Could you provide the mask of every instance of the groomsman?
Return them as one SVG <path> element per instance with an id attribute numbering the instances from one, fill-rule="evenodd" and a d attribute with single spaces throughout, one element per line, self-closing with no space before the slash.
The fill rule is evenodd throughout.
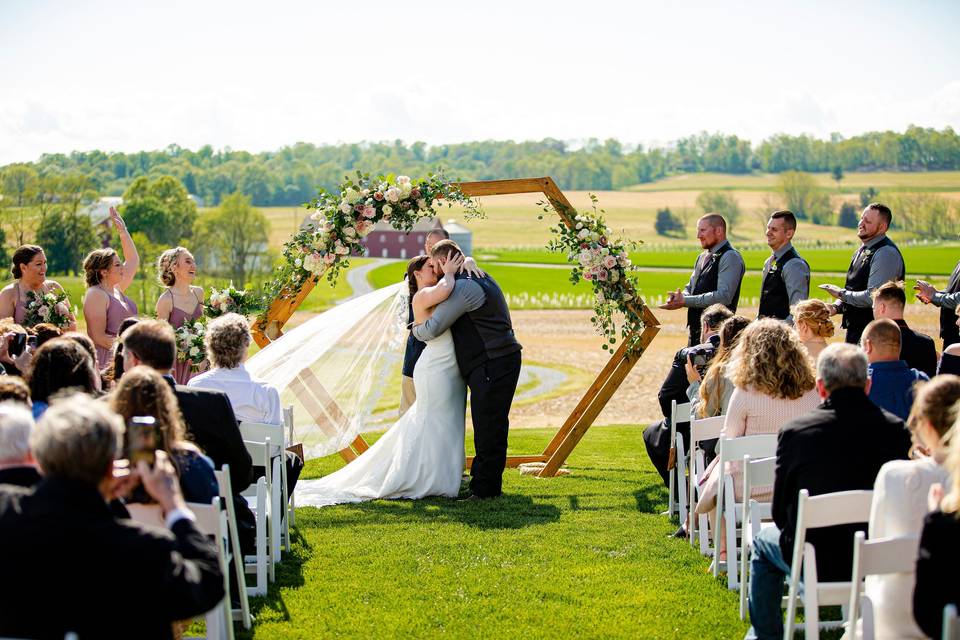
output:
<path id="1" fill-rule="evenodd" d="M 698 258 L 688 284 L 682 289 L 668 293 L 668 301 L 659 308 L 670 310 L 687 307 L 687 324 L 689 331 L 689 346 L 701 344 L 701 316 L 705 308 L 717 303 L 722 304 L 735 313 L 737 308 L 745 267 L 741 254 L 731 246 L 726 236 L 727 227 L 725 219 L 719 214 L 711 213 L 699 218 L 697 228 L 697 237 L 704 251 Z"/>
<path id="2" fill-rule="evenodd" d="M 764 264 L 762 274 L 762 283 L 758 317 L 771 317 L 793 323 L 791 307 L 798 302 L 809 298 L 810 278 L 810 266 L 791 245 L 797 226 L 796 216 L 789 210 L 780 210 L 774 212 L 768 221 L 766 235 L 768 245 L 773 252 Z"/>
<path id="3" fill-rule="evenodd" d="M 926 281 L 918 280 L 914 289 L 918 291 L 916 297 L 925 304 L 932 304 L 940 308 L 940 336 L 943 342 L 941 349 L 945 350 L 951 344 L 960 343 L 960 330 L 956 323 L 956 310 L 960 301 L 960 262 L 959 260 L 950 277 L 947 287 L 944 291 L 938 291 Z"/>
<path id="4" fill-rule="evenodd" d="M 867 206 L 862 212 L 858 227 L 858 236 L 862 244 L 854 254 L 848 270 L 844 289 L 827 283 L 819 286 L 838 300 L 834 305 L 834 314 L 843 314 L 842 327 L 846 329 L 846 343 L 858 344 L 864 328 L 874 319 L 872 309 L 872 292 L 887 281 L 902 281 L 905 277 L 905 264 L 901 253 L 893 241 L 886 236 L 892 219 L 891 210 L 886 205 L 874 203 Z"/>

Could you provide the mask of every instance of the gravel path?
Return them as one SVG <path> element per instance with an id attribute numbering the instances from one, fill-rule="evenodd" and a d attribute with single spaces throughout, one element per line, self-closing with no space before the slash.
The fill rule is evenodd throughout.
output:
<path id="1" fill-rule="evenodd" d="M 336 301 L 336 304 L 362 296 L 374 290 L 368 280 L 367 276 L 372 270 L 395 261 L 390 259 L 376 258 L 369 263 L 348 270 L 346 274 L 347 280 L 352 289 L 352 293 L 349 297 Z"/>

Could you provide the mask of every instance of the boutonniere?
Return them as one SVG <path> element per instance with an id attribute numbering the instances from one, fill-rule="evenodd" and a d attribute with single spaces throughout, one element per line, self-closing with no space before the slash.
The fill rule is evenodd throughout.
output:
<path id="1" fill-rule="evenodd" d="M 769 271 L 774 272 L 778 270 L 778 266 L 777 262 L 773 261 L 771 265 Z"/>
<path id="2" fill-rule="evenodd" d="M 869 249 L 865 249 L 862 253 L 862 255 L 866 258 L 870 256 L 872 252 L 873 251 Z"/>

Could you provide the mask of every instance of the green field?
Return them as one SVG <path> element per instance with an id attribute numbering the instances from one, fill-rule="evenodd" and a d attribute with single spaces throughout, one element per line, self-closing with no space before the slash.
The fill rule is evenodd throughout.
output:
<path id="1" fill-rule="evenodd" d="M 741 638 L 748 627 L 737 618 L 737 595 L 707 572 L 708 561 L 684 541 L 666 538 L 676 526 L 660 514 L 666 506 L 666 491 L 644 454 L 638 426 L 592 428 L 568 460 L 572 475 L 553 479 L 522 477 L 514 470 L 506 470 L 503 498 L 481 502 L 455 502 L 450 500 L 386 501 L 322 508 L 298 508 L 293 553 L 284 557 L 267 597 L 253 599 L 254 634 L 240 633 L 238 637 L 283 638 L 328 637 L 399 638 L 419 637 L 572 638 Z M 554 432 L 545 430 L 513 430 L 510 435 L 510 453 L 539 452 Z M 309 461 L 303 477 L 318 477 L 342 466 L 339 456 Z"/>
<path id="2" fill-rule="evenodd" d="M 960 171 L 900 172 L 852 172 L 845 174 L 839 186 L 840 190 L 846 192 L 863 189 L 871 186 L 881 191 L 960 191 Z M 723 190 L 771 190 L 776 187 L 779 175 L 763 173 L 744 175 L 713 173 L 692 173 L 672 176 L 652 182 L 633 186 L 627 189 L 633 191 L 661 191 L 718 189 Z M 837 191 L 838 186 L 831 173 L 815 173 L 814 176 L 821 187 Z"/>

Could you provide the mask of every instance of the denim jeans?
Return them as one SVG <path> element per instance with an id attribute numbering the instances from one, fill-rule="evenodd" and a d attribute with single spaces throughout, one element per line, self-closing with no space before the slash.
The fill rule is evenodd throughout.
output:
<path id="1" fill-rule="evenodd" d="M 749 610 L 754 632 L 758 640 L 779 640 L 783 635 L 783 615 L 781 609 L 784 581 L 791 571 L 784 559 L 779 545 L 780 533 L 778 527 L 772 526 L 761 531 L 753 541 L 751 563 Z"/>

